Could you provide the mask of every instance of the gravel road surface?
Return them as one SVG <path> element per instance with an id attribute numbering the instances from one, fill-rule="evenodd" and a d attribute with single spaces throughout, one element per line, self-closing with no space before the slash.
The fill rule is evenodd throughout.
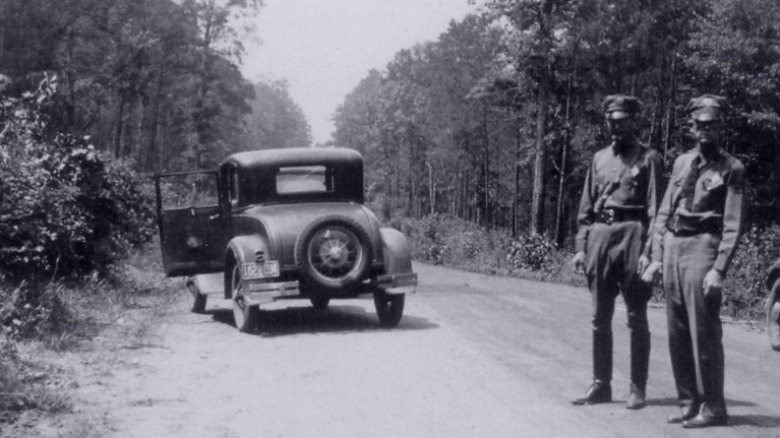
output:
<path id="1" fill-rule="evenodd" d="M 163 318 L 150 329 L 149 342 L 124 352 L 121 361 L 83 366 L 75 398 L 79 414 L 101 417 L 106 437 L 287 437 L 291 438 L 362 437 L 370 438 L 555 437 L 780 437 L 780 355 L 770 350 L 765 334 L 747 324 L 727 323 L 723 331 L 726 354 L 726 392 L 732 426 L 691 432 L 664 421 L 677 410 L 666 342 L 665 313 L 659 306 L 649 309 L 653 346 L 648 387 L 649 406 L 634 412 L 624 408 L 629 382 L 628 338 L 622 301 L 614 318 L 615 344 L 614 403 L 587 407 L 572 407 L 570 400 L 583 394 L 591 378 L 589 317 L 591 300 L 585 289 L 468 273 L 416 263 L 421 285 L 416 293 L 407 297 L 405 317 L 397 329 L 379 328 L 371 299 L 332 301 L 328 310 L 314 310 L 307 301 L 281 301 L 265 307 L 257 334 L 241 334 L 233 327 L 229 301 L 210 299 L 206 315 L 189 314 L 190 297 L 184 291 Z"/>

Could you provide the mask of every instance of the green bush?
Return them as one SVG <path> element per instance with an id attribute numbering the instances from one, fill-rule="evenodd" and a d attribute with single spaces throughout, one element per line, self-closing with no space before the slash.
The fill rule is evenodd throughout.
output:
<path id="1" fill-rule="evenodd" d="M 47 133 L 44 106 L 55 91 L 53 82 L 44 82 L 37 92 L 21 98 L 0 98 L 0 204 L 0 269 L 12 281 L 60 277 L 77 278 L 96 270 L 103 274 L 133 247 L 148 241 L 154 233 L 153 206 L 151 199 L 143 190 L 140 178 L 132 171 L 127 163 L 118 162 L 96 151 L 87 138 L 63 133 Z"/>
<path id="2" fill-rule="evenodd" d="M 755 319 L 763 317 L 764 303 L 767 293 L 765 282 L 769 267 L 780 257 L 780 224 L 770 226 L 754 226 L 745 232 L 740 241 L 729 269 L 727 278 L 724 282 L 724 298 L 723 305 L 725 313 L 731 316 L 744 319 Z"/>
<path id="3" fill-rule="evenodd" d="M 562 283 L 585 287 L 584 277 L 573 272 L 570 265 L 571 252 L 557 247 L 553 242 L 542 236 L 522 232 L 515 240 L 505 231 L 484 229 L 475 224 L 438 215 L 431 215 L 418 220 L 403 218 L 394 218 L 389 224 L 405 233 L 410 239 L 413 249 L 413 255 L 416 260 L 484 273 L 507 275 Z M 743 235 L 733 259 L 729 274 L 724 283 L 723 313 L 736 318 L 752 320 L 764 318 L 764 304 L 767 294 L 765 282 L 768 269 L 780 256 L 780 225 L 767 226 L 754 226 Z M 655 289 L 655 301 L 664 302 L 664 292 L 659 282 Z"/>
<path id="4" fill-rule="evenodd" d="M 11 290 L 0 289 L 0 300 L 3 304 L 0 308 L 0 328 L 6 338 L 14 340 L 25 339 L 46 339 L 63 333 L 72 323 L 71 313 L 63 298 L 63 288 L 59 285 L 51 285 L 38 288 L 30 287 L 23 282 L 21 285 Z"/>
<path id="5" fill-rule="evenodd" d="M 405 233 L 411 241 L 414 258 L 429 263 L 446 265 L 483 273 L 509 275 L 527 278 L 544 279 L 558 278 L 567 265 L 565 261 L 569 255 L 558 250 L 555 244 L 547 238 L 529 233 L 522 233 L 515 239 L 506 230 L 487 230 L 473 223 L 439 215 L 430 215 L 418 220 L 403 218 L 394 218 L 389 224 Z"/>
<path id="6" fill-rule="evenodd" d="M 532 233 L 526 233 L 511 241 L 509 245 L 507 257 L 513 269 L 522 270 L 540 271 L 544 273 L 552 273 L 556 271 L 556 259 L 557 245 L 552 241 L 540 235 Z"/>

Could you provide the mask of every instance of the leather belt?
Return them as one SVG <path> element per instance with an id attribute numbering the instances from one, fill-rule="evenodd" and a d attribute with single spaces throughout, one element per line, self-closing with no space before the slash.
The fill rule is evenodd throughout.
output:
<path id="1" fill-rule="evenodd" d="M 596 222 L 607 224 L 611 224 L 616 222 L 635 221 L 642 221 L 646 216 L 645 210 L 635 209 L 603 208 L 596 216 Z"/>
<path id="2" fill-rule="evenodd" d="M 669 228 L 674 235 L 680 237 L 690 236 L 708 233 L 709 234 L 721 234 L 722 231 L 721 226 L 718 220 L 714 219 L 701 220 L 700 218 L 693 218 L 676 214 L 675 214 L 671 220 Z"/>

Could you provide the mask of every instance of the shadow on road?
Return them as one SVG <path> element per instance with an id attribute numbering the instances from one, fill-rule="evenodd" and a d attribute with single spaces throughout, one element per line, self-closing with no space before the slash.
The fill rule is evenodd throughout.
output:
<path id="1" fill-rule="evenodd" d="M 768 429 L 773 428 L 780 428 L 780 417 L 775 416 L 757 415 L 729 415 L 729 422 L 730 426 L 749 426 Z M 667 398 L 649 399 L 647 402 L 648 406 L 677 406 L 678 400 L 673 397 L 665 397 Z M 743 406 L 755 406 L 755 404 L 748 401 L 728 399 L 726 405 L 730 407 Z"/>
<path id="2" fill-rule="evenodd" d="M 731 426 L 745 426 L 768 429 L 780 428 L 780 417 L 775 416 L 757 415 L 743 415 L 735 416 L 731 415 L 729 418 L 729 422 Z"/>
<path id="3" fill-rule="evenodd" d="M 268 337 L 318 333 L 342 333 L 372 331 L 384 331 L 389 329 L 381 326 L 375 314 L 371 312 L 366 312 L 361 306 L 339 305 L 331 305 L 325 310 L 320 310 L 309 307 L 295 307 L 280 309 L 262 309 L 259 313 L 258 322 L 254 334 Z M 404 315 L 399 325 L 391 330 L 397 331 L 433 329 L 439 327 L 424 318 L 408 315 Z M 215 321 L 235 327 L 232 310 L 227 309 L 214 309 L 205 312 L 212 315 Z"/>

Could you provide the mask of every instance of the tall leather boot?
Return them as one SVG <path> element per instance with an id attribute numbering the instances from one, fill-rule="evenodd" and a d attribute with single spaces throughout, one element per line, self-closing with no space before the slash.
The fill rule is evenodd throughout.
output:
<path id="1" fill-rule="evenodd" d="M 576 405 L 588 405 L 602 403 L 608 403 L 612 401 L 611 381 L 612 375 L 612 331 L 593 331 L 593 362 L 594 380 L 586 392 L 584 397 L 573 400 L 572 403 Z"/>
<path id="2" fill-rule="evenodd" d="M 598 382 L 609 383 L 611 382 L 613 370 L 613 339 L 611 330 L 597 331 L 593 331 L 593 359 L 594 381 Z"/>
<path id="3" fill-rule="evenodd" d="M 650 336 L 649 332 L 643 331 L 634 331 L 631 335 L 631 383 L 629 395 L 626 406 L 627 409 L 640 409 L 646 406 L 646 384 L 648 375 L 650 348 Z"/>

